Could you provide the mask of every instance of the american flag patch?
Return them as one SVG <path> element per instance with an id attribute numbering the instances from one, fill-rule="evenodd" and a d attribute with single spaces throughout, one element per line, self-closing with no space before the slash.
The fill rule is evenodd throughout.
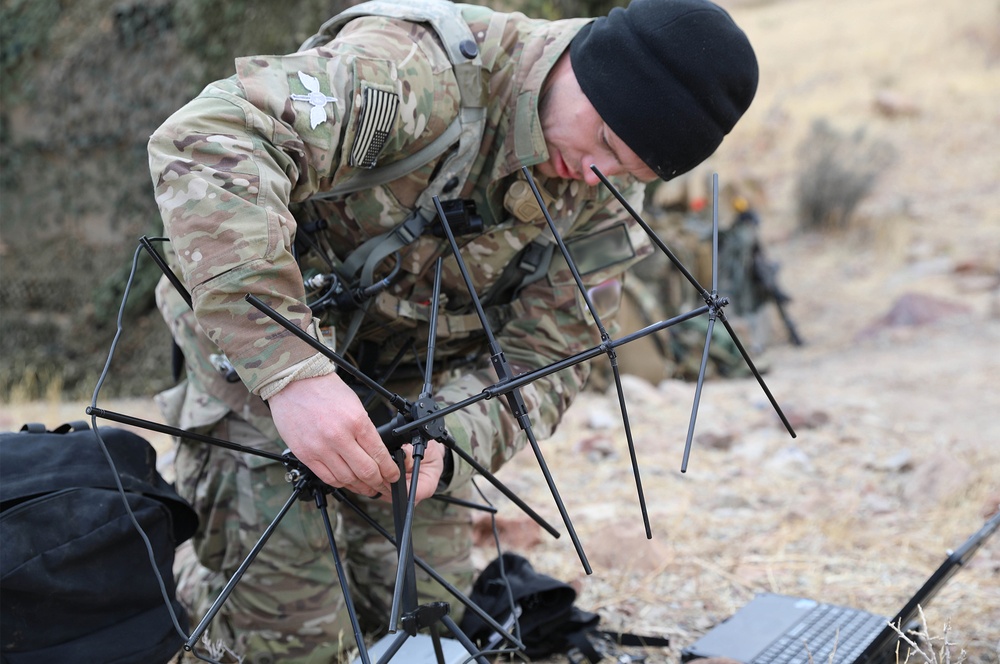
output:
<path id="1" fill-rule="evenodd" d="M 371 88 L 364 88 L 358 127 L 351 153 L 351 166 L 370 169 L 376 165 L 376 160 L 386 141 L 392 128 L 399 102 L 398 96 L 393 92 Z"/>

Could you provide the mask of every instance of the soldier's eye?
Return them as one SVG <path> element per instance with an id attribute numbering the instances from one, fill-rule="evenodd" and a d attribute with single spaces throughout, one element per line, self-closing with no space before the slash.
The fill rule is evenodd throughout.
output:
<path id="1" fill-rule="evenodd" d="M 600 129 L 599 138 L 602 144 L 614 158 L 618 163 L 619 167 L 624 165 L 619 155 L 611 145 L 608 139 L 607 130 L 606 125 Z"/>

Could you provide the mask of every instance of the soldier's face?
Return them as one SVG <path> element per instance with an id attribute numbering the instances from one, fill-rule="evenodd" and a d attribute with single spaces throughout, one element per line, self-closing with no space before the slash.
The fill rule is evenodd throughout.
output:
<path id="1" fill-rule="evenodd" d="M 644 182 L 655 180 L 657 176 L 610 128 L 601 118 L 580 87 L 574 74 L 568 55 L 564 55 L 553 68 L 543 89 L 539 107 L 541 125 L 550 159 L 535 168 L 545 176 L 586 181 L 588 185 L 596 185 L 600 180 L 590 167 L 594 164 L 605 175 L 610 176 L 630 174 Z"/>

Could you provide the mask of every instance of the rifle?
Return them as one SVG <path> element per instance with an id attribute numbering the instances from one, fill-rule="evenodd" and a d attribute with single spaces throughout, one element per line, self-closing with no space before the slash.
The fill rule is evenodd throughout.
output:
<path id="1" fill-rule="evenodd" d="M 750 276 L 752 280 L 753 289 L 758 296 L 760 302 L 770 301 L 774 303 L 788 333 L 792 344 L 798 346 L 804 345 L 804 341 L 798 332 L 795 324 L 784 305 L 792 299 L 779 285 L 777 280 L 778 264 L 767 259 L 757 233 L 755 231 L 752 249 Z M 760 223 L 759 217 L 753 209 L 747 207 L 739 211 L 729 232 L 736 230 L 741 226 L 749 225 L 756 229 Z"/>

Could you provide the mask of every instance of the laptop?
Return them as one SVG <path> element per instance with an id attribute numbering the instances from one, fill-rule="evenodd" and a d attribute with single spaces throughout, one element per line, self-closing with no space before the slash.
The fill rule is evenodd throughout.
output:
<path id="1" fill-rule="evenodd" d="M 899 635 L 888 623 L 905 630 L 918 616 L 918 606 L 925 606 L 959 568 L 966 564 L 980 547 L 1000 526 L 999 511 L 958 549 L 952 552 L 901 610 L 891 619 L 848 607 L 838 606 L 800 597 L 766 593 L 758 594 L 746 605 L 681 652 L 681 662 L 689 662 L 708 657 L 725 657 L 747 664 L 872 664 L 896 661 L 895 650 Z"/>

